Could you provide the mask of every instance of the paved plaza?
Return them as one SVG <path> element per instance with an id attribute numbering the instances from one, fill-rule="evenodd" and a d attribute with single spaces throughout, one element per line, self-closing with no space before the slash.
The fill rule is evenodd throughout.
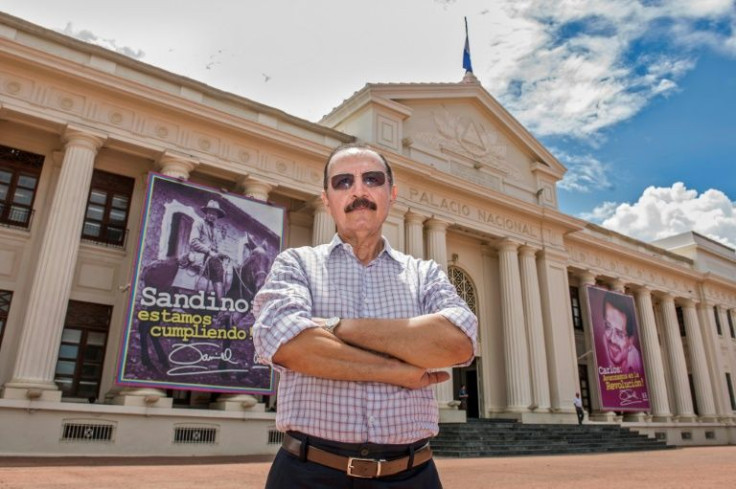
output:
<path id="1" fill-rule="evenodd" d="M 561 489 L 622 488 L 636 489 L 659 488 L 671 489 L 684 488 L 734 488 L 736 483 L 736 446 L 721 447 L 700 447 L 629 453 L 466 459 L 437 458 L 437 463 L 446 489 L 482 489 L 497 488 L 512 489 L 557 488 Z M 120 459 L 54 458 L 49 459 L 0 457 L 0 489 L 180 489 L 184 488 L 229 489 L 262 489 L 271 459 L 265 457 Z"/>

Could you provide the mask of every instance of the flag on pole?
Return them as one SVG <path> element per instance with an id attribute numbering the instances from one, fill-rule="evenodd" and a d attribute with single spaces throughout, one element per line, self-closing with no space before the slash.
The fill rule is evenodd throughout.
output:
<path id="1" fill-rule="evenodd" d="M 467 17 L 465 17 L 465 23 L 466 37 L 463 54 L 463 67 L 466 71 L 471 73 L 473 72 L 470 54 L 469 39 L 468 30 Z"/>

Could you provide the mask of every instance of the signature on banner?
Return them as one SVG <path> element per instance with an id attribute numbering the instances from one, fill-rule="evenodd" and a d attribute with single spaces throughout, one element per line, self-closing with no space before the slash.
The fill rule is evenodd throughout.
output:
<path id="1" fill-rule="evenodd" d="M 218 343 L 201 342 L 199 343 L 175 343 L 168 357 L 170 363 L 176 366 L 168 370 L 167 374 L 173 376 L 179 376 L 195 374 L 200 374 L 240 372 L 248 372 L 248 369 L 236 368 L 222 368 L 223 364 L 239 365 L 233 359 L 233 354 L 231 348 L 226 348 L 216 353 L 208 353 L 205 349 L 221 347 Z M 200 365 L 203 363 L 217 361 L 215 365 Z"/>
<path id="2" fill-rule="evenodd" d="M 621 406 L 627 406 L 644 402 L 644 399 L 640 398 L 638 392 L 634 390 L 630 389 L 624 389 L 619 392 L 619 398 Z"/>

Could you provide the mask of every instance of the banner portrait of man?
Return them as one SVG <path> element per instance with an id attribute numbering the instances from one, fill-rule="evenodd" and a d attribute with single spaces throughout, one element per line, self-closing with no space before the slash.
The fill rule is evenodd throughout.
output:
<path id="1" fill-rule="evenodd" d="M 282 246 L 284 209 L 238 195 L 220 192 L 207 187 L 151 174 L 143 217 L 138 253 L 132 281 L 130 307 L 119 359 L 118 383 L 124 385 L 257 394 L 273 394 L 274 376 L 271 368 L 255 362 L 251 330 L 254 320 L 251 310 L 253 297 L 263 283 L 272 263 Z"/>
<path id="2" fill-rule="evenodd" d="M 626 411 L 645 411 L 649 409 L 649 401 L 634 301 L 631 296 L 588 285 L 589 309 L 593 335 L 596 376 L 603 410 Z"/>

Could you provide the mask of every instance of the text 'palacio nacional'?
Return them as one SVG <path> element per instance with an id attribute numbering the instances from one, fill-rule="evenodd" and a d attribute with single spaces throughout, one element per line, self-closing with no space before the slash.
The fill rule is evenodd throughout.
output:
<path id="1" fill-rule="evenodd" d="M 385 155 L 392 165 L 399 193 L 383 231 L 395 249 L 440 263 L 479 319 L 479 351 L 471 366 L 453 369 L 453 379 L 435 388 L 442 421 L 464 422 L 468 418 L 513 418 L 522 423 L 577 423 L 573 399 L 580 391 L 589 423 L 617 423 L 676 445 L 735 444 L 736 438 L 736 252 L 697 233 L 685 233 L 650 245 L 559 212 L 556 185 L 567 170 L 469 74 L 457 83 L 367 84 L 318 122 L 314 123 L 0 13 L 0 455 L 220 455 L 276 453 L 280 439 L 274 427 L 276 396 L 118 384 L 118 370 L 127 324 L 150 173 L 271 204 L 284 211 L 282 247 L 327 243 L 336 229 L 321 200 L 324 159 L 339 144 L 364 141 Z M 609 410 L 600 395 L 589 293 L 602 288 L 628 296 L 635 306 L 638 340 L 648 399 L 647 410 Z M 467 385 L 467 410 L 458 410 L 457 391 Z"/>

